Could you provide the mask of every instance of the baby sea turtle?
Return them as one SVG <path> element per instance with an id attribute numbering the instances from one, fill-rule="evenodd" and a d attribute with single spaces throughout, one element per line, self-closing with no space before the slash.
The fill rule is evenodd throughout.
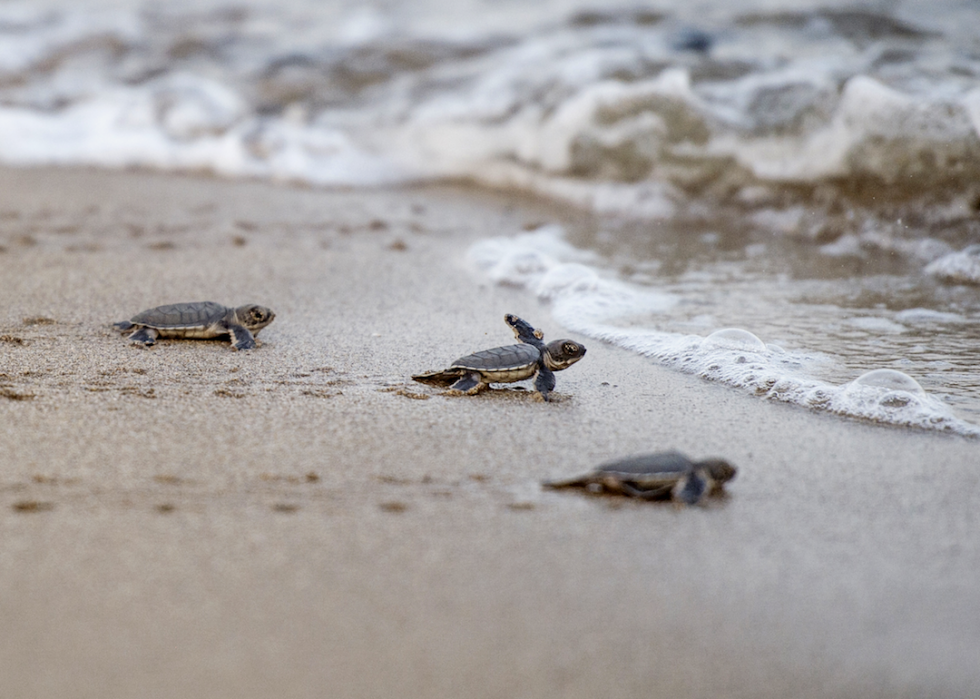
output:
<path id="1" fill-rule="evenodd" d="M 543 343 L 543 332 L 533 328 L 530 324 L 513 314 L 507 314 L 504 321 L 512 328 L 520 344 L 494 348 L 474 353 L 456 360 L 445 370 L 413 375 L 414 380 L 424 383 L 450 387 L 450 391 L 472 395 L 484 390 L 492 383 L 508 383 L 535 378 L 535 387 L 543 400 L 547 400 L 556 383 L 554 372 L 565 369 L 581 359 L 586 354 L 586 348 L 576 342 L 566 339 Z"/>
<path id="2" fill-rule="evenodd" d="M 115 323 L 114 327 L 122 332 L 133 331 L 129 338 L 133 343 L 147 347 L 152 346 L 158 337 L 175 338 L 211 339 L 229 335 L 234 350 L 248 350 L 256 347 L 255 335 L 275 319 L 274 312 L 262 306 L 250 304 L 234 308 L 229 308 L 217 303 L 208 301 L 165 305 L 143 311 L 127 321 Z"/>
<path id="3" fill-rule="evenodd" d="M 590 492 L 620 494 L 650 500 L 672 499 L 691 505 L 698 503 L 706 495 L 723 493 L 723 485 L 735 477 L 737 469 L 725 460 L 715 458 L 693 461 L 676 450 L 651 454 L 629 457 L 604 463 L 585 475 L 565 480 L 545 481 L 543 486 L 550 488 L 583 487 Z"/>

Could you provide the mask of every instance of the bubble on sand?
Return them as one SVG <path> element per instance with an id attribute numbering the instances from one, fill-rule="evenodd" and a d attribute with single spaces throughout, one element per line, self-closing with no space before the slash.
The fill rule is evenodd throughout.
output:
<path id="1" fill-rule="evenodd" d="M 915 379 L 899 371 L 888 369 L 878 369 L 866 373 L 842 387 L 837 411 L 877 421 L 920 426 L 933 425 L 949 429 L 953 427 L 952 417 L 939 401 L 929 396 Z"/>
<path id="2" fill-rule="evenodd" d="M 926 393 L 916 380 L 900 371 L 888 369 L 878 369 L 866 373 L 853 381 L 851 385 L 862 387 L 875 387 L 894 391 L 898 390 L 921 394 Z"/>
<path id="3" fill-rule="evenodd" d="M 737 328 L 729 328 L 716 331 L 712 333 L 703 340 L 706 347 L 715 346 L 729 347 L 735 349 L 740 349 L 763 352 L 767 349 L 765 344 L 762 340 L 752 333 L 746 330 Z"/>

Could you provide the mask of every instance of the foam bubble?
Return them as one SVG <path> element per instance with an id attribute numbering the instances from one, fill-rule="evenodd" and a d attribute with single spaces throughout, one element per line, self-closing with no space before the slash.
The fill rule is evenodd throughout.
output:
<path id="1" fill-rule="evenodd" d="M 766 345 L 762 340 L 752 333 L 746 330 L 737 328 L 728 328 L 715 331 L 705 338 L 704 343 L 705 346 L 715 345 L 764 352 L 766 349 Z"/>
<path id="2" fill-rule="evenodd" d="M 939 401 L 929 396 L 915 380 L 902 372 L 886 369 L 880 369 L 866 373 L 844 386 L 833 402 L 834 412 L 846 412 L 867 419 L 882 422 L 888 422 L 926 428 L 936 427 L 953 431 L 966 431 L 958 426 Z M 980 434 L 980 430 L 974 428 L 973 433 Z"/>
<path id="3" fill-rule="evenodd" d="M 880 369 L 867 372 L 856 379 L 849 385 L 853 387 L 884 389 L 888 391 L 902 391 L 924 395 L 924 391 L 917 381 L 900 371 L 888 369 Z"/>

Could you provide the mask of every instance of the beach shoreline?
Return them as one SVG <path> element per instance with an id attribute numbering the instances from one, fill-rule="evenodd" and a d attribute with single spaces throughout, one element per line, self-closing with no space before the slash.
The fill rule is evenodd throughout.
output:
<path id="1" fill-rule="evenodd" d="M 474 398 L 450 398 L 409 378 L 469 352 L 513 341 L 503 313 L 518 313 L 554 339 L 563 336 L 545 304 L 521 290 L 477 279 L 463 259 L 471 242 L 549 222 L 573 224 L 577 214 L 524 197 L 449 186 L 331 191 L 198 176 L 72 169 L 0 169 L 0 483 L 1 695 L 57 697 L 467 696 L 975 697 L 980 691 L 980 622 L 968 611 L 980 607 L 980 477 L 977 440 L 855 421 L 766 401 L 662 367 L 637 355 L 578 336 L 589 355 L 557 377 L 557 403 L 540 403 L 526 390 L 496 390 Z M 696 456 L 725 456 L 741 469 L 725 500 L 690 509 L 540 490 L 540 480 L 577 474 L 608 458 L 671 448 Z M 235 353 L 223 342 L 163 341 L 149 351 L 132 347 L 109 326 L 149 306 L 190 300 L 267 304 L 278 314 L 255 352 Z"/>

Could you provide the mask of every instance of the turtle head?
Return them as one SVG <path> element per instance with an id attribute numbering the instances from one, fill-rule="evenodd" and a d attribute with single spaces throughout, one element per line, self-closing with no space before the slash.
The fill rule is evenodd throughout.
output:
<path id="1" fill-rule="evenodd" d="M 567 368 L 582 358 L 586 353 L 586 348 L 580 344 L 571 340 L 565 339 L 552 341 L 545 346 L 543 355 L 545 366 L 552 371 L 557 371 Z"/>
<path id="2" fill-rule="evenodd" d="M 239 322 L 254 334 L 256 334 L 263 328 L 270 324 L 275 319 L 275 313 L 270 309 L 259 305 L 249 304 L 235 308 L 235 313 Z"/>
<path id="3" fill-rule="evenodd" d="M 718 484 L 722 484 L 733 479 L 737 472 L 737 468 L 725 460 L 717 458 L 710 458 L 698 462 L 697 466 L 704 469 L 714 482 Z"/>

